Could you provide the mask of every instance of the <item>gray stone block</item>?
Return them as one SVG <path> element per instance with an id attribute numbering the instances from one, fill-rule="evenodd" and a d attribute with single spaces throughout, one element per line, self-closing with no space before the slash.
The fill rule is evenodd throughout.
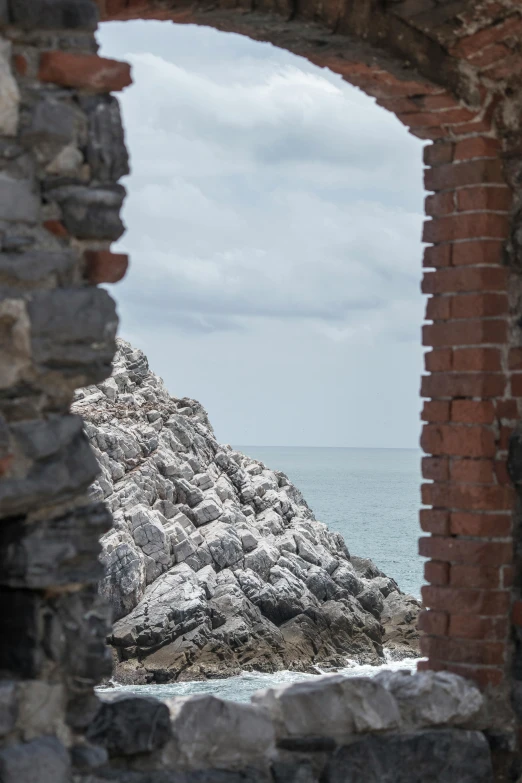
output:
<path id="1" fill-rule="evenodd" d="M 39 220 L 40 208 L 40 200 L 35 191 L 32 180 L 17 179 L 8 175 L 4 172 L 0 172 L 0 214 L 3 221 L 17 221 L 33 224 Z"/>
<path id="2" fill-rule="evenodd" d="M 56 738 L 46 737 L 26 743 L 10 746 L 0 751 L 0 780 L 4 783 L 70 783 L 70 767 L 69 756 L 63 745 Z"/>
<path id="3" fill-rule="evenodd" d="M 345 678 L 340 675 L 328 675 L 314 680 L 273 688 L 254 694 L 253 701 L 261 707 L 269 711 L 275 723 L 278 737 L 333 737 L 340 742 L 347 739 L 350 734 L 394 729 L 399 726 L 400 716 L 396 702 L 383 686 L 368 678 Z"/>
<path id="4" fill-rule="evenodd" d="M 0 286 L 7 288 L 16 288 L 21 287 L 25 289 L 35 286 L 43 286 L 50 287 L 67 285 L 73 281 L 74 272 L 77 262 L 77 258 L 74 252 L 64 250 L 63 252 L 51 252 L 37 251 L 25 253 L 0 253 Z"/>
<path id="5" fill-rule="evenodd" d="M 71 186 L 56 188 L 48 192 L 48 198 L 57 202 L 62 210 L 63 223 L 70 234 L 80 239 L 102 239 L 115 241 L 121 237 L 125 229 L 119 215 L 125 196 L 125 189 L 119 185 L 96 187 Z"/>
<path id="6" fill-rule="evenodd" d="M 104 504 L 98 503 L 75 509 L 64 515 L 31 523 L 17 519 L 6 520 L 0 528 L 0 583 L 7 586 L 40 589 L 67 584 L 97 582 L 103 575 L 103 569 L 97 558 L 101 550 L 99 539 L 111 526 L 111 516 Z"/>
<path id="7" fill-rule="evenodd" d="M 81 96 L 80 105 L 87 114 L 88 120 L 88 139 L 86 155 L 93 179 L 99 182 L 115 182 L 129 173 L 129 160 L 126 148 L 120 109 L 118 100 L 113 96 Z"/>
<path id="8" fill-rule="evenodd" d="M 339 750 L 328 765 L 324 779 L 327 783 L 414 783 L 493 783 L 493 774 L 489 747 L 484 735 L 478 732 L 445 729 L 379 736 L 368 735 Z"/>
<path id="9" fill-rule="evenodd" d="M 98 22 L 98 9 L 94 0 L 10 0 L 10 12 L 11 20 L 14 24 L 24 28 L 65 29 L 78 29 L 95 30 Z"/>
<path id="10" fill-rule="evenodd" d="M 164 703 L 149 697 L 121 696 L 101 704 L 99 711 L 87 732 L 88 739 L 95 744 L 105 747 L 111 756 L 132 755 L 150 752 L 162 748 L 170 738 L 171 732 L 169 709 Z"/>
<path id="11" fill-rule="evenodd" d="M 14 514 L 25 513 L 48 501 L 56 503 L 86 489 L 99 471 L 98 465 L 83 431 L 82 419 L 76 416 L 61 417 L 56 415 L 47 419 L 16 423 L 11 426 L 11 438 L 16 462 L 25 467 L 25 472 L 19 471 L 15 477 L 4 479 L 0 484 L 0 517 L 7 517 Z"/>
<path id="12" fill-rule="evenodd" d="M 24 147 L 38 148 L 39 153 L 41 145 L 49 145 L 53 151 L 49 155 L 54 155 L 60 149 L 74 140 L 76 117 L 76 112 L 72 105 L 51 95 L 43 94 L 25 115 L 21 131 L 21 140 Z"/>
<path id="13" fill-rule="evenodd" d="M 80 367 L 90 378 L 85 385 L 101 381 L 110 375 L 111 361 L 116 348 L 115 337 L 118 321 L 113 300 L 104 289 L 90 288 L 64 289 L 42 292 L 34 295 L 28 305 L 29 314 L 32 330 L 32 345 L 33 359 L 37 364 L 63 370 L 69 369 L 76 373 Z"/>
<path id="14" fill-rule="evenodd" d="M 71 695 L 78 696 L 83 693 L 88 696 L 92 688 L 112 673 L 112 658 L 106 643 L 106 638 L 110 630 L 110 610 L 105 601 L 98 595 L 96 586 L 88 586 L 82 590 L 69 594 L 65 593 L 47 602 L 43 614 L 43 635 L 42 644 L 48 658 L 58 664 L 66 675 Z"/>
<path id="15" fill-rule="evenodd" d="M 449 672 L 419 672 L 412 674 L 408 671 L 391 672 L 384 671 L 375 678 L 388 689 L 397 702 L 401 715 L 402 725 L 407 728 L 419 728 L 433 726 L 457 726 L 465 728 L 481 728 L 479 721 L 484 700 L 477 686 L 471 681 Z"/>

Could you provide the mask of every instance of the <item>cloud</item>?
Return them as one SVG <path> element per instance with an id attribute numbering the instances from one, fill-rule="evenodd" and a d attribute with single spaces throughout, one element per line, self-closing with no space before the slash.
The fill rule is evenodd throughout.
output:
<path id="1" fill-rule="evenodd" d="M 131 275 L 115 289 L 125 333 L 161 360 L 172 350 L 183 358 L 183 373 L 189 387 L 175 391 L 205 397 L 208 392 L 197 362 L 211 363 L 219 392 L 211 399 L 230 426 L 230 383 L 242 385 L 241 372 L 258 374 L 262 356 L 279 366 L 282 379 L 291 349 L 294 372 L 312 362 L 344 388 L 349 382 L 349 369 L 361 374 L 366 363 L 375 366 L 396 354 L 405 367 L 395 374 L 408 376 L 417 391 L 418 350 L 411 361 L 404 346 L 417 346 L 423 304 L 419 292 L 422 220 L 421 145 L 393 116 L 334 74 L 269 45 L 211 30 L 151 22 L 102 25 L 100 37 L 103 54 L 131 61 L 135 83 L 121 97 L 132 168 L 123 218 L 130 229 L 116 247 L 131 254 Z M 260 381 L 259 399 L 269 396 L 269 379 Z M 254 430 L 235 441 L 262 442 Z M 238 420 L 242 397 L 235 402 L 234 422 Z M 232 357 L 242 357 L 236 370 Z M 249 389 L 251 402 L 257 392 Z"/>
<path id="2" fill-rule="evenodd" d="M 320 323 L 343 322 L 336 331 L 320 328 L 323 335 L 355 334 L 378 330 L 384 321 L 375 316 L 393 296 L 401 301 L 417 295 L 420 215 L 409 206 L 410 172 L 399 159 L 397 145 L 409 141 L 402 128 L 363 94 L 325 78 L 321 72 L 310 73 L 272 59 L 222 66 L 215 72 L 211 62 L 197 73 L 154 54 L 126 52 L 133 65 L 136 86 L 122 96 L 132 156 L 133 179 L 124 217 L 131 228 L 120 246 L 132 251 L 135 271 L 124 293 L 136 308 L 152 310 L 162 301 L 186 317 L 181 327 L 198 332 L 244 328 L 250 318 L 307 319 Z M 363 310 L 369 323 L 362 331 L 355 325 Z M 386 333 L 392 333 L 395 325 L 386 323 Z M 180 327 L 180 316 L 172 324 Z"/>

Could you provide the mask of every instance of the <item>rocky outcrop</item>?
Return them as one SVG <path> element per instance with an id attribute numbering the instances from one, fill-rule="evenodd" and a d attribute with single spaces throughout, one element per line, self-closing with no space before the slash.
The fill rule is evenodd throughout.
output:
<path id="1" fill-rule="evenodd" d="M 246 669 L 269 671 L 285 668 L 307 671 L 319 666 L 336 667 L 346 665 L 347 658 L 363 663 L 382 663 L 384 645 L 390 646 L 395 658 L 417 654 L 416 616 L 420 605 L 367 560 L 351 557 L 341 536 L 317 521 L 298 489 L 282 473 L 217 442 L 205 411 L 195 400 L 171 398 L 161 379 L 150 371 L 145 354 L 120 340 L 111 379 L 78 392 L 73 409 L 84 417 L 86 431 L 100 463 L 102 473 L 91 489 L 92 498 L 105 501 L 114 515 L 114 527 L 102 538 L 104 575 L 100 590 L 112 603 L 115 623 L 110 641 L 115 652 L 117 678 L 126 681 L 165 681 L 227 675 Z"/>

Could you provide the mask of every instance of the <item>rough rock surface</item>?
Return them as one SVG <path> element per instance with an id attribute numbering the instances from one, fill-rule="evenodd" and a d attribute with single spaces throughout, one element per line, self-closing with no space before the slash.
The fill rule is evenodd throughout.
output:
<path id="1" fill-rule="evenodd" d="M 317 521 L 297 488 L 282 473 L 217 442 L 203 407 L 194 400 L 171 398 L 161 379 L 150 371 L 145 355 L 120 339 L 111 379 L 78 392 L 73 409 L 84 417 L 86 431 L 101 465 L 101 475 L 91 489 L 93 499 L 104 500 L 114 514 L 114 526 L 102 539 L 105 576 L 99 589 L 112 603 L 115 623 L 111 640 L 115 653 L 117 679 L 131 682 L 166 681 L 228 675 L 247 669 L 270 671 L 283 668 L 311 671 L 317 666 L 340 667 L 350 659 L 363 663 L 381 663 L 385 644 L 397 658 L 418 654 L 415 624 L 420 603 L 405 594 L 369 560 L 351 557 L 341 536 Z"/>

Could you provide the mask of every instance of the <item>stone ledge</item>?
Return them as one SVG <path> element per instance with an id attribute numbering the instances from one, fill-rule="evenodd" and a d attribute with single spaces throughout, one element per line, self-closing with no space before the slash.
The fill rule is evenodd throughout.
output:
<path id="1" fill-rule="evenodd" d="M 177 770 L 170 783 L 273 781 L 279 783 L 380 783 L 425 783 L 426 779 L 450 783 L 489 783 L 493 780 L 488 742 L 481 730 L 485 728 L 484 699 L 477 687 L 459 676 L 444 672 L 428 672 L 412 675 L 402 672 L 382 672 L 374 678 L 347 678 L 336 674 L 255 693 L 250 704 L 241 704 L 206 695 L 171 698 L 162 706 L 161 732 L 150 716 L 151 709 L 159 709 L 160 703 L 150 698 L 106 694 L 98 717 L 88 735 L 91 742 L 100 741 L 119 768 L 98 768 L 93 776 L 79 779 L 95 783 L 104 780 L 117 780 L 121 783 L 146 783 L 163 780 L 162 773 Z M 169 709 L 171 727 L 162 726 Z M 143 754 L 158 747 L 158 752 Z"/>

